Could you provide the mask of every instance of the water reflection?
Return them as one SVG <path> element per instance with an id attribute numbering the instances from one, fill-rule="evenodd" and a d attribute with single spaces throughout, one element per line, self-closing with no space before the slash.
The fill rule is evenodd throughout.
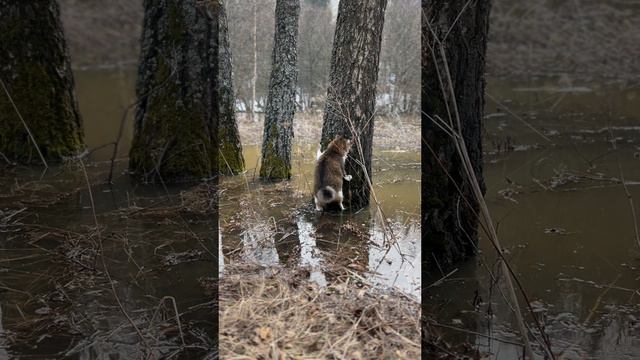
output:
<path id="1" fill-rule="evenodd" d="M 256 262 L 264 266 L 293 266 L 305 269 L 309 272 L 309 280 L 321 287 L 325 286 L 331 281 L 329 269 L 333 266 L 341 266 L 362 276 L 365 281 L 381 288 L 393 288 L 416 300 L 420 301 L 420 234 L 419 217 L 415 212 L 419 205 L 419 167 L 414 166 L 419 158 L 419 153 L 403 153 L 379 152 L 374 162 L 377 191 L 384 212 L 390 216 L 384 229 L 377 209 L 374 205 L 355 214 L 345 212 L 341 214 L 321 213 L 314 211 L 312 206 L 308 179 L 312 172 L 314 150 L 294 151 L 295 155 L 307 154 L 310 159 L 294 159 L 296 164 L 308 164 L 296 169 L 293 181 L 274 184 L 265 184 L 248 177 L 225 178 L 222 183 L 223 193 L 220 206 L 224 254 L 232 258 L 238 256 L 247 261 Z M 247 164 L 253 164 L 258 150 L 250 145 L 244 148 Z"/>
<path id="2" fill-rule="evenodd" d="M 327 283 L 327 280 L 322 270 L 322 257 L 317 248 L 315 231 L 314 226 L 311 222 L 305 221 L 301 216 L 297 221 L 298 236 L 300 244 L 300 266 L 309 270 L 310 274 L 310 280 L 321 287 L 326 287 Z"/>
<path id="3" fill-rule="evenodd" d="M 628 199 L 620 181 L 622 168 L 628 189 L 633 199 L 640 199 L 640 156 L 640 133 L 637 116 L 640 111 L 635 89 L 611 87 L 585 92 L 579 88 L 556 91 L 553 81 L 542 79 L 525 85 L 506 81 L 489 81 L 488 92 L 523 119 L 519 120 L 489 100 L 485 120 L 485 180 L 487 184 L 487 201 L 508 259 L 526 290 L 534 311 L 549 335 L 556 354 L 563 353 L 565 359 L 640 358 L 637 327 L 630 319 L 640 317 L 636 290 L 638 286 L 638 249 L 634 237 L 634 223 Z M 482 254 L 468 264 L 460 264 L 457 273 L 440 286 L 429 289 L 429 303 L 442 305 L 434 310 L 440 322 L 451 325 L 454 318 L 456 326 L 480 334 L 474 335 L 451 329 L 446 336 L 483 346 L 489 359 L 510 359 L 522 354 L 521 346 L 487 339 L 491 337 L 518 343 L 514 315 L 491 276 L 500 276 L 494 269 L 496 258 L 488 240 L 480 238 Z M 551 140 L 547 141 L 520 120 L 533 126 Z M 528 314 L 528 326 L 536 328 Z M 616 141 L 616 151 L 612 147 L 612 140 Z"/>

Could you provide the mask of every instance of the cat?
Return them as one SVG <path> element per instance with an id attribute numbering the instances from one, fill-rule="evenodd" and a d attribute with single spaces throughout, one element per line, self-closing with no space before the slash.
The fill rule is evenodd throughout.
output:
<path id="1" fill-rule="evenodd" d="M 314 199 L 316 210 L 320 211 L 324 210 L 327 204 L 337 202 L 341 210 L 344 210 L 343 201 L 344 197 L 342 189 L 343 184 L 343 180 L 350 181 L 352 176 L 346 174 L 345 167 L 345 162 L 351 146 L 351 140 L 338 135 L 331 142 L 323 153 L 319 154 L 316 164 L 314 178 Z"/>

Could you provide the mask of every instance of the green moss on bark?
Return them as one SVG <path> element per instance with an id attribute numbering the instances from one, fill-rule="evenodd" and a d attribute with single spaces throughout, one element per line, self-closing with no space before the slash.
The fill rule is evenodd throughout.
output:
<path id="1" fill-rule="evenodd" d="M 245 165 L 241 149 L 238 148 L 238 144 L 234 144 L 228 140 L 233 138 L 227 132 L 228 128 L 221 126 L 218 129 L 218 136 L 220 140 L 219 145 L 219 156 L 220 172 L 229 175 L 233 175 L 238 174 L 244 171 Z"/>
<path id="2" fill-rule="evenodd" d="M 269 128 L 269 137 L 267 137 L 273 141 L 266 142 L 263 146 L 262 157 L 263 157 L 260 170 L 260 177 L 264 179 L 277 180 L 290 179 L 291 175 L 290 169 L 277 153 L 276 148 L 274 143 L 277 138 L 277 131 L 276 124 L 272 124 Z"/>
<path id="3" fill-rule="evenodd" d="M 78 113 L 73 92 L 73 80 L 68 60 L 55 2 L 49 6 L 47 2 L 35 4 L 26 3 L 17 5 L 0 5 L 5 6 L 4 14 L 0 14 L 0 52 L 5 61 L 0 69 L 0 75 L 22 117 L 31 131 L 46 160 L 50 162 L 60 161 L 65 157 L 77 155 L 84 148 L 81 120 Z M 41 161 L 24 125 L 4 90 L 0 90 L 0 151 L 6 156 L 21 163 L 37 163 Z M 26 20 L 20 15 L 28 10 L 32 16 Z"/>
<path id="4" fill-rule="evenodd" d="M 141 42 L 142 46 L 136 93 L 140 102 L 136 110 L 134 138 L 130 154 L 130 170 L 138 179 L 154 182 L 160 180 L 166 182 L 198 181 L 216 175 L 218 157 L 216 131 L 216 116 L 213 101 L 215 56 L 211 55 L 215 52 L 213 25 L 207 11 L 198 11 L 197 6 L 209 6 L 196 0 L 159 0 L 145 2 L 145 20 Z"/>
<path id="5" fill-rule="evenodd" d="M 158 88 L 147 104 L 145 118 L 139 133 L 135 138 L 130 153 L 130 168 L 139 172 L 139 177 L 149 180 L 154 178 L 156 166 L 165 181 L 178 181 L 190 178 L 202 178 L 210 176 L 213 172 L 211 158 L 216 155 L 212 153 L 213 145 L 210 139 L 204 131 L 206 114 L 202 107 L 194 102 L 186 104 L 181 99 L 179 85 L 173 80 L 168 80 L 172 71 L 166 62 L 160 57 L 154 77 L 154 87 Z"/>

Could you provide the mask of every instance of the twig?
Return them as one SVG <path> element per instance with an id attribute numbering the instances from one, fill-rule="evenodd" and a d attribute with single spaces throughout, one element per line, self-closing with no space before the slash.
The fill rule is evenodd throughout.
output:
<path id="1" fill-rule="evenodd" d="M 78 159 L 87 185 L 92 211 L 93 218 L 97 233 L 100 253 L 101 254 L 100 258 L 114 297 L 120 310 L 135 330 L 147 349 L 150 349 L 146 339 L 133 320 L 126 311 L 116 291 L 113 280 L 108 270 L 104 256 L 104 251 L 102 241 L 101 233 L 100 231 L 96 213 L 94 200 L 88 175 L 84 163 L 82 159 Z"/>
<path id="2" fill-rule="evenodd" d="M 110 169 L 108 177 L 107 182 L 111 184 L 113 177 L 114 165 L 119 147 L 119 145 L 123 135 L 124 127 L 129 111 L 133 108 L 139 104 L 154 92 L 165 86 L 176 71 L 176 67 L 173 63 L 171 66 L 172 71 L 159 85 L 151 89 L 146 93 L 140 96 L 137 100 L 126 107 L 121 118 L 118 132 L 118 136 L 115 142 L 110 143 L 114 145 L 111 159 L 110 160 Z"/>
<path id="3" fill-rule="evenodd" d="M 630 192 L 626 183 L 622 166 L 620 161 L 619 156 L 616 152 L 616 156 L 617 164 L 620 176 L 621 183 L 623 187 L 626 196 L 628 200 L 632 219 L 634 228 L 635 239 L 638 246 L 640 249 L 640 230 L 638 224 L 633 198 Z M 617 149 L 616 140 L 613 135 L 613 132 L 611 128 L 610 123 L 608 123 L 608 128 L 611 139 L 611 142 L 614 152 L 618 150 Z"/>
<path id="4" fill-rule="evenodd" d="M 22 116 L 13 99 L 5 85 L 4 81 L 0 78 L 0 84 L 4 90 L 12 105 L 23 125 L 34 145 L 39 155 L 42 162 L 46 169 L 48 169 L 48 165 L 35 139 L 30 129 L 25 121 Z"/>
<path id="5" fill-rule="evenodd" d="M 534 127 L 528 122 L 518 115 L 513 112 L 507 107 L 488 93 L 484 94 L 494 102 L 502 108 L 508 113 L 513 116 L 518 120 L 528 127 L 541 137 L 550 143 L 553 143 L 553 141 Z"/>
<path id="6" fill-rule="evenodd" d="M 497 233 L 491 217 L 472 164 L 467 151 L 465 142 L 458 137 L 453 138 L 459 156 L 461 157 L 463 168 L 466 174 L 471 188 L 480 208 L 482 217 L 489 231 L 488 235 L 491 242 L 501 260 L 502 271 L 506 274 L 505 281 L 512 300 L 519 329 L 525 345 L 525 350 L 528 357 L 533 360 L 533 351 L 528 336 L 528 330 L 525 324 L 512 281 L 512 277 L 516 282 L 520 291 L 524 296 L 535 323 L 540 331 L 546 345 L 545 349 L 551 358 L 555 358 L 550 345 L 549 341 L 535 316 L 524 291 L 515 274 L 504 257 L 501 246 L 498 241 Z M 457 131 L 462 133 L 462 126 L 456 100 L 456 96 L 443 44 L 433 30 L 427 20 L 427 25 L 437 45 L 444 67 L 444 72 L 446 76 L 447 87 L 452 104 L 453 112 L 457 126 Z M 442 77 L 438 69 L 438 76 L 442 89 L 444 98 L 447 99 Z M 438 60 L 433 47 L 429 46 L 437 70 Z M 449 115 L 450 122 L 453 123 L 453 118 L 447 104 L 447 111 Z M 550 141 L 550 140 L 540 133 L 540 135 Z M 445 100 L 445 104 L 449 103 Z"/>

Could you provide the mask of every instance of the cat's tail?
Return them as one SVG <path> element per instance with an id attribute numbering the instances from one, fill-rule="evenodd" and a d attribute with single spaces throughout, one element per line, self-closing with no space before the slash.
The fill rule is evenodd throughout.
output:
<path id="1" fill-rule="evenodd" d="M 316 197 L 322 202 L 327 203 L 331 202 L 336 199 L 336 191 L 330 186 L 326 186 L 322 188 L 316 193 Z"/>

